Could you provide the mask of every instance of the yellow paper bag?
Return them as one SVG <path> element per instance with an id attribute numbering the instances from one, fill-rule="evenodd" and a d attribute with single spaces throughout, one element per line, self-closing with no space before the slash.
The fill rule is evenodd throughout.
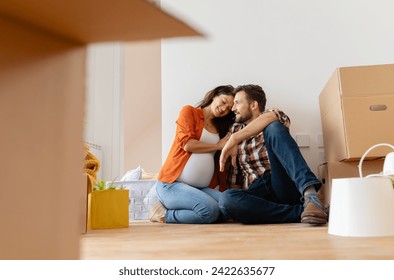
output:
<path id="1" fill-rule="evenodd" d="M 104 190 L 92 191 L 88 196 L 88 229 L 98 229 L 121 228 L 127 228 L 129 225 L 129 190 L 123 189 L 118 189 L 116 190 Z"/>

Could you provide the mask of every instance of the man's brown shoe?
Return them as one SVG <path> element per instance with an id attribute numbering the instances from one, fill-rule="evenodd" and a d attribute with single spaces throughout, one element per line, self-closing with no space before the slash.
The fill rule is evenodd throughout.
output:
<path id="1" fill-rule="evenodd" d="M 327 223 L 328 219 L 328 211 L 316 196 L 317 195 L 312 195 L 310 196 L 305 198 L 304 206 L 304 210 L 302 214 L 301 215 L 301 223 L 304 223 L 316 225 L 322 225 Z"/>

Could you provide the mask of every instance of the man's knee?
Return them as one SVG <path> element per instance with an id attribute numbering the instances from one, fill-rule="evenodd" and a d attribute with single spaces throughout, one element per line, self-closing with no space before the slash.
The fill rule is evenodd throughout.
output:
<path id="1" fill-rule="evenodd" d="M 265 127 L 264 131 L 264 135 L 267 134 L 272 134 L 281 133 L 279 132 L 287 131 L 287 127 L 283 125 L 283 124 L 278 121 L 274 121 Z"/>
<path id="2" fill-rule="evenodd" d="M 272 143 L 275 141 L 284 139 L 284 137 L 289 137 L 290 135 L 288 128 L 284 125 L 278 121 L 277 121 L 270 123 L 263 131 L 264 138 L 268 143 Z"/>

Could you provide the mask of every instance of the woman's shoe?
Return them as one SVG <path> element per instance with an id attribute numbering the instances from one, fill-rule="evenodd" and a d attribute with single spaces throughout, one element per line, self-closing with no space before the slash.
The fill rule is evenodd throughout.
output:
<path id="1" fill-rule="evenodd" d="M 167 210 L 160 201 L 158 201 L 153 205 L 152 206 L 150 210 L 149 217 L 149 218 L 151 222 L 156 222 L 165 223 L 165 215 Z"/>

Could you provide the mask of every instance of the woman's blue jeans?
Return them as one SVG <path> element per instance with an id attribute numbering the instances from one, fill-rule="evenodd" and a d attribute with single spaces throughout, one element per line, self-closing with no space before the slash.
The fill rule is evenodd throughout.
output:
<path id="1" fill-rule="evenodd" d="M 176 181 L 173 183 L 167 183 L 158 181 L 156 184 L 157 197 L 167 209 L 165 217 L 166 223 L 179 223 L 202 224 L 215 223 L 221 215 L 221 212 L 218 203 L 220 192 L 217 190 L 209 188 L 196 188 L 186 184 Z"/>
<path id="2" fill-rule="evenodd" d="M 319 188 L 322 184 L 311 171 L 303 157 L 297 144 L 290 134 L 287 128 L 278 121 L 276 121 L 267 126 L 263 132 L 271 167 L 271 171 L 266 173 L 251 184 L 247 190 L 227 190 L 221 193 L 219 200 L 219 206 L 225 217 L 234 219 L 236 221 L 247 224 L 272 223 L 287 223 L 300 222 L 300 217 L 303 210 L 303 206 L 301 202 L 301 198 L 305 188 L 311 185 L 315 185 Z"/>

